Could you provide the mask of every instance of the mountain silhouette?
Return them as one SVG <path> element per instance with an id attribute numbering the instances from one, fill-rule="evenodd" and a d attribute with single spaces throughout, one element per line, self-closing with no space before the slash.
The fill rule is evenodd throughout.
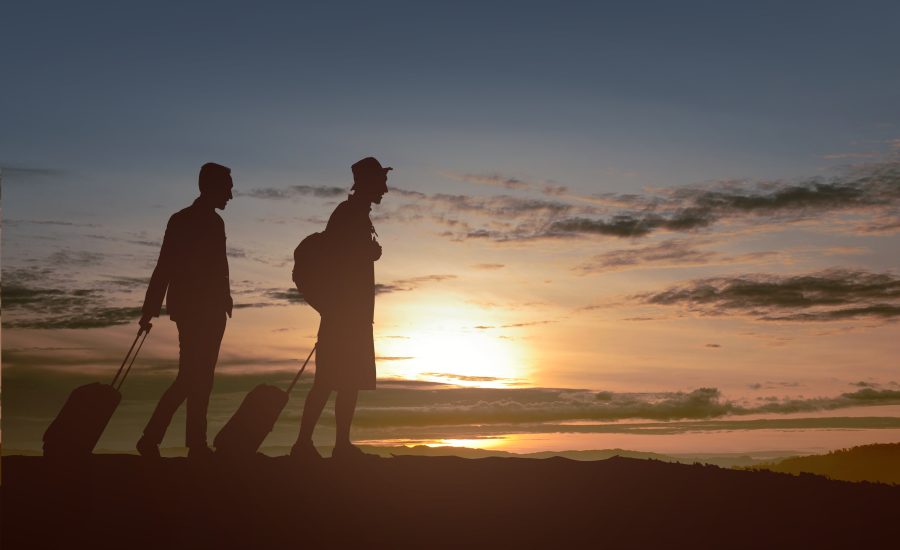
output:
<path id="1" fill-rule="evenodd" d="M 792 457 L 776 462 L 757 465 L 753 469 L 764 469 L 776 472 L 795 474 L 810 473 L 824 476 L 834 480 L 881 482 L 885 483 L 900 484 L 900 442 L 889 444 L 874 444 L 833 451 L 826 454 Z"/>

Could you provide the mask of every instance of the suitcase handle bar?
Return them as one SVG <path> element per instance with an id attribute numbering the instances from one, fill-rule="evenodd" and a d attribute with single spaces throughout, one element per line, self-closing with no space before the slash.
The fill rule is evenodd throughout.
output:
<path id="1" fill-rule="evenodd" d="M 138 353 L 143 345 L 144 341 L 149 333 L 150 327 L 147 328 L 141 327 L 138 331 L 136 336 L 110 385 L 118 390 L 124 382 L 125 378 L 129 373 Z M 129 359 L 131 356 L 131 361 L 120 381 L 119 379 L 120 375 Z M 145 334 L 133 356 L 132 353 L 142 333 Z M 119 380 L 118 386 L 116 386 L 116 381 Z"/>
<path id="2" fill-rule="evenodd" d="M 295 377 L 285 392 L 290 393 L 304 371 L 309 361 L 313 354 L 316 350 L 318 342 L 313 348 L 310 352 L 306 360 L 300 370 Z"/>

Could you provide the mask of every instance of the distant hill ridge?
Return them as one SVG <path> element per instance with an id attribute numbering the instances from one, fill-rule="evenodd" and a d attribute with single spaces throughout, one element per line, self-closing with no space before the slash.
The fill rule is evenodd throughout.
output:
<path id="1" fill-rule="evenodd" d="M 763 469 L 777 472 L 794 474 L 809 473 L 820 475 L 836 480 L 851 481 L 864 481 L 900 484 L 900 442 L 889 444 L 874 444 L 833 451 L 823 455 L 816 455 L 792 457 L 780 461 L 752 466 L 746 469 L 758 470 Z"/>
<path id="2" fill-rule="evenodd" d="M 453 456 L 470 459 L 495 457 L 545 459 L 559 457 L 582 461 L 604 460 L 615 456 L 628 458 L 656 460 L 660 461 L 686 464 L 703 463 L 728 468 L 754 466 L 771 463 L 782 457 L 795 456 L 797 452 L 787 451 L 772 451 L 759 454 L 767 458 L 756 457 L 740 453 L 709 454 L 699 453 L 669 455 L 651 452 L 637 451 L 618 448 L 608 449 L 547 451 L 525 453 L 518 453 L 496 449 L 484 449 L 467 447 L 414 445 L 415 446 L 382 446 L 360 445 L 366 452 L 387 458 L 393 456 L 426 456 L 430 457 Z M 282 446 L 266 446 L 259 451 L 263 454 L 272 457 L 289 455 L 290 447 Z M 185 457 L 188 449 L 181 447 L 164 447 L 159 450 L 164 457 Z M 10 449 L 3 453 L 6 456 L 40 456 L 42 451 L 33 449 Z M 136 454 L 135 450 L 126 451 L 107 449 L 97 449 L 94 454 Z M 330 447 L 320 447 L 320 452 L 329 457 L 331 451 Z"/>
<path id="3" fill-rule="evenodd" d="M 389 448 L 373 447 L 368 450 L 383 456 L 393 455 L 432 456 L 457 456 L 465 458 L 508 457 L 542 459 L 557 457 L 583 461 L 605 460 L 614 457 L 632 458 L 686 464 L 703 463 L 723 467 L 750 466 L 768 462 L 772 459 L 754 458 L 748 455 L 736 453 L 718 454 L 685 454 L 669 455 L 651 452 L 637 451 L 618 448 L 610 449 L 545 451 L 526 453 L 516 453 L 491 449 L 476 449 L 464 447 L 430 447 L 423 445 Z M 780 454 L 774 451 L 765 454 L 770 457 Z M 795 453 L 779 453 L 783 455 L 792 455 Z"/>

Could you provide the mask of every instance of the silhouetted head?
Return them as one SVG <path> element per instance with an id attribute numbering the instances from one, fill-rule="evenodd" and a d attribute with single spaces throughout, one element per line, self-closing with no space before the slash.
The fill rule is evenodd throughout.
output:
<path id="1" fill-rule="evenodd" d="M 206 198 L 215 208 L 223 210 L 229 200 L 233 198 L 232 192 L 233 186 L 230 168 L 214 163 L 206 163 L 201 168 L 199 175 L 199 187 L 202 197 Z"/>
<path id="2" fill-rule="evenodd" d="M 354 179 L 352 190 L 354 190 L 355 195 L 376 204 L 380 204 L 383 195 L 388 192 L 387 183 L 387 172 L 393 169 L 390 167 L 384 167 L 373 157 L 367 157 L 351 165 Z"/>

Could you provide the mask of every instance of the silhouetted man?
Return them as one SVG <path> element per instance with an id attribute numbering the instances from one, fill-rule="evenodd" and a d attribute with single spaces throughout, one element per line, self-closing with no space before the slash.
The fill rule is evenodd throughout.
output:
<path id="1" fill-rule="evenodd" d="M 332 456 L 338 458 L 355 458 L 368 456 L 351 444 L 349 434 L 359 390 L 375 389 L 376 377 L 372 323 L 374 312 L 374 262 L 380 258 L 382 251 L 369 216 L 372 204 L 379 204 L 387 191 L 387 172 L 393 168 L 384 168 L 374 157 L 367 157 L 352 165 L 354 181 L 351 195 L 335 209 L 328 221 L 325 232 L 329 248 L 331 282 L 327 300 L 322 308 L 317 347 L 315 380 L 305 402 L 298 439 L 291 452 L 291 456 L 308 459 L 320 457 L 312 442 L 313 430 L 332 391 L 337 391 L 335 410 L 336 424 L 336 439 Z"/>
<path id="2" fill-rule="evenodd" d="M 233 184 L 229 168 L 215 163 L 202 165 L 199 176 L 200 197 L 190 206 L 174 214 L 169 220 L 157 264 L 150 281 L 142 310 L 141 327 L 149 328 L 151 317 L 159 316 L 164 296 L 168 314 L 177 325 L 179 341 L 179 369 L 175 380 L 162 396 L 137 445 L 137 449 L 142 456 L 159 457 L 158 447 L 175 412 L 183 401 L 187 400 L 186 441 L 190 457 L 209 457 L 212 452 L 207 443 L 206 418 L 214 371 L 226 323 L 226 315 L 230 317 L 233 309 L 226 252 L 226 239 L 223 220 L 214 210 L 223 210 L 232 196 Z"/>

